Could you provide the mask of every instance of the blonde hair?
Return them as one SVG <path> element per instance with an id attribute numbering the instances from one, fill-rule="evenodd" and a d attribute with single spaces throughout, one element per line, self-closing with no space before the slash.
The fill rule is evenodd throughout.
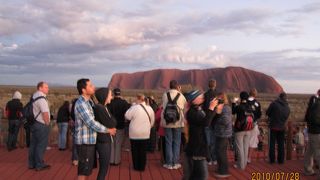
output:
<path id="1" fill-rule="evenodd" d="M 142 101 L 143 103 L 145 100 L 145 95 L 138 93 L 140 94 L 136 94 L 138 95 L 136 96 L 138 100 Z"/>

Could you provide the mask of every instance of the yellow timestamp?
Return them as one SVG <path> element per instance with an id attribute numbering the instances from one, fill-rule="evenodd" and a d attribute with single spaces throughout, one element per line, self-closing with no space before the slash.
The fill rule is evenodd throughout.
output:
<path id="1" fill-rule="evenodd" d="M 295 173 L 277 172 L 254 172 L 252 173 L 251 174 L 251 180 L 300 180 L 300 173 Z"/>

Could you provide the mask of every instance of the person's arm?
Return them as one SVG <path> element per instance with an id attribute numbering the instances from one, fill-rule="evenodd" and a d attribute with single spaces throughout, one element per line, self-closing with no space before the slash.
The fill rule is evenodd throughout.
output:
<path id="1" fill-rule="evenodd" d="M 310 112 L 314 99 L 313 95 L 309 100 L 309 101 L 306 112 L 305 117 L 305 121 L 308 122 L 310 118 Z"/>
<path id="2" fill-rule="evenodd" d="M 102 133 L 107 133 L 110 131 L 100 123 L 94 120 L 94 115 L 90 113 L 90 112 L 87 106 L 79 105 L 80 106 L 76 106 L 76 112 L 80 114 L 79 115 L 82 120 L 87 126 L 91 128 L 97 132 Z"/>
<path id="3" fill-rule="evenodd" d="M 134 106 L 133 106 L 127 110 L 125 114 L 125 119 L 129 121 L 131 121 L 133 117 L 133 110 Z"/>
<path id="4" fill-rule="evenodd" d="M 44 121 L 47 126 L 48 124 L 49 126 L 50 122 L 49 112 L 43 112 L 41 113 Z"/>
<path id="5" fill-rule="evenodd" d="M 255 102 L 259 105 L 257 106 L 256 107 L 256 115 L 255 113 L 256 119 L 260 119 L 262 115 L 261 106 L 262 105 L 258 102 Z"/>
<path id="6" fill-rule="evenodd" d="M 4 118 L 8 118 L 9 116 L 10 110 L 9 112 L 8 103 L 5 108 L 4 117 Z"/>

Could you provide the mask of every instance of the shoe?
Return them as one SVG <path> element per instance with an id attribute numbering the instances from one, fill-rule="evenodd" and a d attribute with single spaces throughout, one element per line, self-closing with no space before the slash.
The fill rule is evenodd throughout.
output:
<path id="1" fill-rule="evenodd" d="M 208 161 L 208 165 L 211 166 L 212 164 L 211 160 L 209 163 Z"/>
<path id="2" fill-rule="evenodd" d="M 238 165 L 236 164 L 234 164 L 233 167 L 237 169 L 238 169 Z"/>
<path id="3" fill-rule="evenodd" d="M 230 174 L 215 174 L 214 176 L 217 178 L 226 178 L 230 177 Z"/>
<path id="4" fill-rule="evenodd" d="M 28 167 L 29 170 L 31 170 L 35 169 L 35 167 Z"/>
<path id="5" fill-rule="evenodd" d="M 247 162 L 249 165 L 251 163 L 251 159 L 248 159 Z"/>
<path id="6" fill-rule="evenodd" d="M 172 165 L 164 164 L 163 167 L 167 169 L 172 170 L 173 168 L 173 166 Z"/>
<path id="7" fill-rule="evenodd" d="M 40 171 L 48 169 L 50 169 L 51 166 L 49 165 L 43 165 L 43 166 L 35 169 L 36 171 Z"/>
<path id="8" fill-rule="evenodd" d="M 213 161 L 213 165 L 217 165 L 217 161 Z"/>
<path id="9" fill-rule="evenodd" d="M 178 163 L 177 164 L 173 164 L 175 165 L 171 168 L 175 169 L 178 169 L 182 167 L 182 165 Z"/>

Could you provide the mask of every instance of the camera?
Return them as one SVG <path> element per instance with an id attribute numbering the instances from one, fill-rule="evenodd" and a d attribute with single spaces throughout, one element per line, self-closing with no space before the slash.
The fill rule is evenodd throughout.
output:
<path id="1" fill-rule="evenodd" d="M 218 104 L 224 104 L 224 100 L 222 99 L 218 99 Z"/>

